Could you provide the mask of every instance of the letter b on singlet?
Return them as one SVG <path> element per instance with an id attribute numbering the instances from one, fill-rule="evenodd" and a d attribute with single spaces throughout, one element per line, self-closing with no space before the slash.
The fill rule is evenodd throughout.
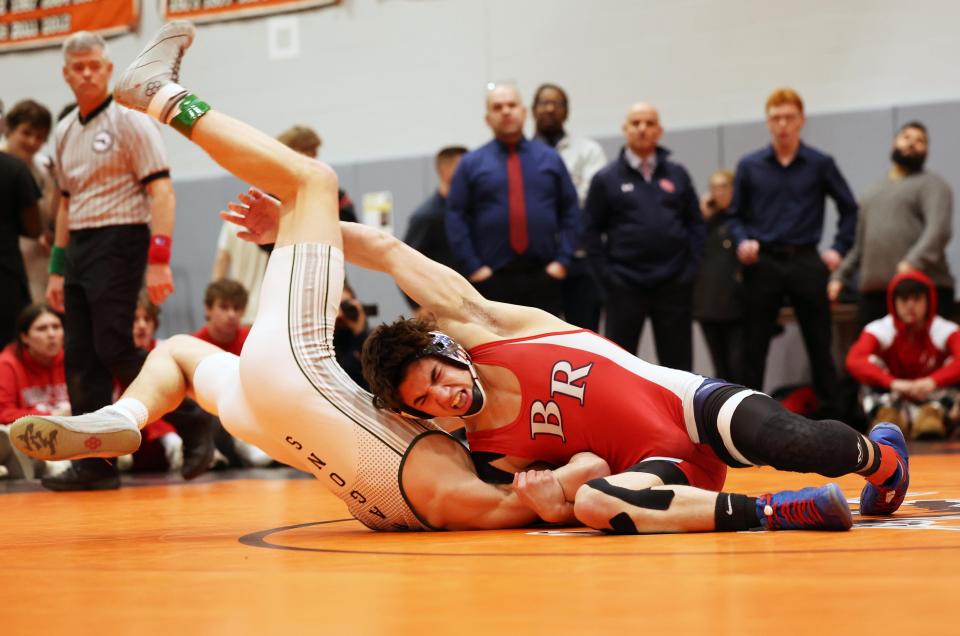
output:
<path id="1" fill-rule="evenodd" d="M 562 426 L 562 415 L 559 407 L 555 401 L 551 400 L 545 403 L 540 401 L 533 401 L 531 405 L 530 416 L 530 424 L 531 438 L 535 438 L 539 434 L 558 436 L 565 442 L 565 437 Z"/>

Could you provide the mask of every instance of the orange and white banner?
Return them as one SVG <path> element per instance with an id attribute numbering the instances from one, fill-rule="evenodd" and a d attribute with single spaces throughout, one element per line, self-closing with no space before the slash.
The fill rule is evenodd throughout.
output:
<path id="1" fill-rule="evenodd" d="M 84 30 L 97 32 L 105 36 L 131 31 L 138 21 L 139 0 L 0 0 L 0 51 L 56 45 L 75 32 Z"/>
<path id="2" fill-rule="evenodd" d="M 184 19 L 196 22 L 219 21 L 292 11 L 338 4 L 341 0 L 164 0 L 164 17 L 166 21 Z"/>

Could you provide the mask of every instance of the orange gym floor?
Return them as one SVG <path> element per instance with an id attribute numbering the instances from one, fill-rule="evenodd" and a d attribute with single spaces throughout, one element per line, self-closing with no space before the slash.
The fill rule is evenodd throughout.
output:
<path id="1" fill-rule="evenodd" d="M 125 478 L 128 486 L 113 492 L 60 494 L 43 491 L 35 482 L 1 485 L 0 633 L 4 635 L 159 634 L 526 634 L 960 634 L 960 442 L 913 446 L 912 481 L 906 504 L 894 518 L 880 520 L 856 517 L 850 533 L 800 532 L 638 536 L 604 536 L 578 529 L 546 528 L 489 532 L 376 534 L 349 519 L 342 504 L 317 482 L 286 469 L 210 474 L 190 484 L 163 478 Z M 751 469 L 730 471 L 726 491 L 753 493 L 825 483 L 825 478 Z M 855 510 L 862 480 L 854 476 L 838 480 Z"/>

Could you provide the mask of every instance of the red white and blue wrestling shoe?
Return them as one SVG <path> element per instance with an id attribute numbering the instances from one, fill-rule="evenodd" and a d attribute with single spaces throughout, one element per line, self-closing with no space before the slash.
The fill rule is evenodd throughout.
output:
<path id="1" fill-rule="evenodd" d="M 898 455 L 898 467 L 894 475 L 881 486 L 876 486 L 868 482 L 863 488 L 860 498 L 860 514 L 871 516 L 890 515 L 899 508 L 906 494 L 909 483 L 909 457 L 904 436 L 900 428 L 892 423 L 882 423 L 875 426 L 868 434 L 868 438 L 880 445 L 886 445 L 892 447 Z"/>
<path id="2" fill-rule="evenodd" d="M 846 500 L 840 488 L 834 482 L 818 488 L 812 487 L 794 491 L 785 491 L 763 495 L 757 499 L 757 510 L 763 528 L 767 530 L 825 530 L 836 531 L 849 530 L 852 525 L 852 516 Z"/>

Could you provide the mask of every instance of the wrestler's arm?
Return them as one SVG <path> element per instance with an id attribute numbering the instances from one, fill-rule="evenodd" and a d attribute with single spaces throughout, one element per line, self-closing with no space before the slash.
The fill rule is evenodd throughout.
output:
<path id="1" fill-rule="evenodd" d="M 432 434 L 422 437 L 408 452 L 401 475 L 401 483 L 404 493 L 412 508 L 432 527 L 450 530 L 475 530 L 520 527 L 529 525 L 539 520 L 537 514 L 523 504 L 509 486 L 499 486 L 483 482 L 478 476 L 472 460 L 466 450 L 460 443 L 445 435 Z"/>
<path id="2" fill-rule="evenodd" d="M 546 331 L 572 329 L 569 324 L 539 309 L 489 301 L 481 296 L 467 280 L 454 270 L 429 259 L 391 235 L 371 227 L 349 222 L 341 222 L 345 258 L 353 264 L 391 275 L 404 292 L 428 312 L 435 314 L 439 319 L 458 322 L 465 326 L 481 324 L 502 337 L 518 337 Z M 239 196 L 241 204 L 231 203 L 220 217 L 243 228 L 237 237 L 257 243 L 268 243 L 275 240 L 278 220 L 284 210 L 278 200 L 253 188 Z"/>
<path id="3" fill-rule="evenodd" d="M 574 497 L 580 486 L 592 479 L 610 475 L 610 470 L 606 461 L 591 453 L 584 452 L 573 456 L 569 463 L 553 470 L 517 472 L 517 479 L 523 479 L 532 472 L 549 476 L 550 483 L 555 484 L 556 491 L 541 489 L 535 493 L 529 488 L 517 488 L 515 479 L 514 486 L 487 484 L 474 475 L 461 474 L 459 479 L 444 481 L 447 487 L 442 495 L 451 505 L 445 527 L 452 530 L 505 528 L 525 526 L 540 519 L 549 523 L 579 524 L 574 515 Z"/>
<path id="4" fill-rule="evenodd" d="M 469 325 L 481 325 L 502 337 L 517 337 L 552 330 L 563 330 L 573 328 L 563 321 L 542 310 L 486 300 L 462 275 L 453 269 L 431 260 L 393 236 L 377 229 L 359 224 L 341 222 L 345 258 L 355 265 L 389 274 L 403 291 L 428 312 L 435 314 L 442 321 L 455 321 L 465 327 Z"/>
<path id="5" fill-rule="evenodd" d="M 574 502 L 577 490 L 584 484 L 593 479 L 608 476 L 612 473 L 607 462 L 598 456 L 588 452 L 582 452 L 573 456 L 567 464 L 553 470 L 534 470 L 522 471 L 515 474 L 513 488 L 523 503 L 535 511 L 545 521 L 553 523 L 579 523 L 574 516 Z"/>

